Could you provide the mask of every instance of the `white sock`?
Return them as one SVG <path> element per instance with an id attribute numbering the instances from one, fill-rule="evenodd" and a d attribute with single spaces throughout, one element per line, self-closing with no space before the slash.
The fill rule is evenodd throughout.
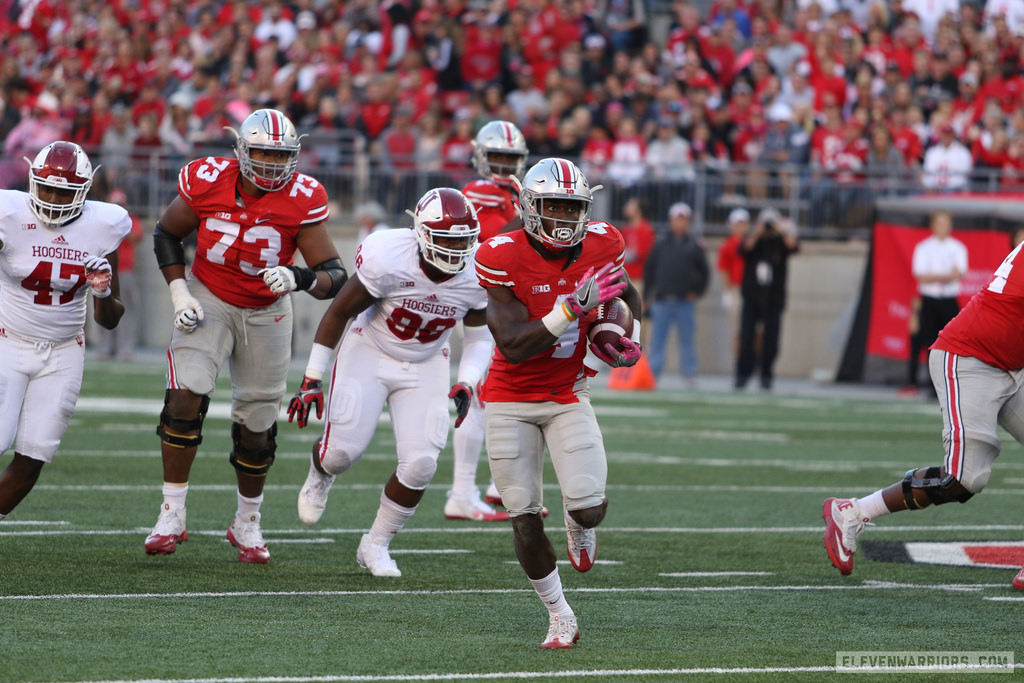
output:
<path id="1" fill-rule="evenodd" d="M 862 517 L 869 519 L 873 519 L 891 514 L 883 499 L 882 491 L 880 490 L 862 499 L 855 499 L 861 512 Z"/>
<path id="2" fill-rule="evenodd" d="M 162 489 L 164 503 L 168 509 L 180 509 L 185 507 L 186 498 L 189 486 L 187 482 L 183 484 L 179 483 L 164 482 Z"/>
<path id="3" fill-rule="evenodd" d="M 552 573 L 542 579 L 530 579 L 537 593 L 547 608 L 550 615 L 563 616 L 573 616 L 574 612 L 565 600 L 557 566 Z"/>
<path id="4" fill-rule="evenodd" d="M 237 514 L 242 515 L 251 515 L 259 512 L 260 507 L 264 497 L 262 493 L 256 497 L 246 497 L 239 493 L 237 495 L 238 505 Z"/>
<path id="5" fill-rule="evenodd" d="M 389 545 L 392 539 L 404 526 L 414 513 L 416 508 L 403 507 L 390 499 L 382 492 L 380 499 L 380 505 L 375 519 L 370 529 L 369 534 L 372 540 L 385 545 Z"/>
<path id="6" fill-rule="evenodd" d="M 455 430 L 453 437 L 454 466 L 452 493 L 454 497 L 467 498 L 477 492 L 476 483 L 477 468 L 484 444 L 485 424 L 482 419 L 476 419 L 475 411 L 483 412 L 474 405 L 461 426 Z"/>

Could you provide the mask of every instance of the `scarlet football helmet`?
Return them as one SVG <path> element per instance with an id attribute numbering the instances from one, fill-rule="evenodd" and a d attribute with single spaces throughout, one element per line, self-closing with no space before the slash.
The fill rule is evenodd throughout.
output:
<path id="1" fill-rule="evenodd" d="M 291 180 L 296 170 L 300 148 L 300 138 L 292 122 L 282 113 L 273 109 L 259 109 L 246 117 L 238 131 L 228 127 L 237 136 L 236 149 L 241 174 L 261 189 L 267 191 L 280 190 Z M 275 151 L 285 151 L 289 153 L 286 161 L 269 161 L 252 159 L 252 149 Z"/>
<path id="2" fill-rule="evenodd" d="M 81 214 L 93 179 L 94 171 L 87 155 L 78 144 L 65 141 L 57 141 L 43 148 L 31 162 L 25 157 L 30 166 L 29 189 L 31 210 L 41 222 L 52 228 L 60 227 L 74 220 Z M 42 186 L 63 190 L 72 200 L 68 203 L 49 202 L 42 199 L 39 192 Z"/>
<path id="3" fill-rule="evenodd" d="M 528 154 L 528 150 L 524 135 L 516 125 L 507 121 L 492 121 L 483 126 L 472 142 L 473 150 L 472 164 L 482 177 L 489 180 L 509 182 L 508 176 L 521 177 Z M 513 164 L 503 163 L 489 157 L 492 153 L 513 155 L 517 158 Z"/>
<path id="4" fill-rule="evenodd" d="M 544 158 L 528 171 L 521 184 L 521 202 L 524 226 L 528 233 L 550 247 L 560 249 L 574 246 L 583 240 L 587 228 L 592 200 L 592 192 L 601 186 L 591 189 L 586 178 L 576 165 L 564 158 Z M 543 218 L 553 226 L 550 231 L 545 231 L 542 221 L 544 201 L 553 199 L 574 200 L 581 204 L 577 220 L 553 218 Z"/>
<path id="5" fill-rule="evenodd" d="M 419 201 L 414 212 L 407 211 L 414 219 L 414 227 L 420 252 L 424 260 L 445 273 L 454 274 L 463 271 L 469 263 L 475 250 L 480 230 L 476 213 L 472 205 L 460 191 L 450 188 L 442 188 L 429 190 Z"/>

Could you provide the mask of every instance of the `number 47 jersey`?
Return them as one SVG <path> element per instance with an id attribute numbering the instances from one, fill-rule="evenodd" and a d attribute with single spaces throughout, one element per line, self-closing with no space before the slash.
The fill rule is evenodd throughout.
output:
<path id="1" fill-rule="evenodd" d="M 298 172 L 282 189 L 256 197 L 245 197 L 243 206 L 239 201 L 236 188 L 239 174 L 238 159 L 207 157 L 191 161 L 180 171 L 178 190 L 180 196 L 200 219 L 195 260 L 192 267 L 193 274 L 219 298 L 235 306 L 250 308 L 263 308 L 273 303 L 279 296 L 272 293 L 258 274 L 261 269 L 293 264 L 300 229 L 324 222 L 329 216 L 327 192 L 317 180 Z"/>
<path id="2" fill-rule="evenodd" d="M 38 220 L 30 207 L 28 193 L 0 189 L 0 331 L 30 339 L 59 342 L 71 339 L 82 333 L 87 314 L 87 287 L 83 263 L 87 257 L 94 255 L 106 256 L 115 251 L 132 226 L 129 214 L 120 206 L 87 200 L 80 216 L 62 228 L 49 228 Z"/>
<path id="3" fill-rule="evenodd" d="M 447 351 L 447 343 L 453 328 L 469 311 L 487 308 L 487 294 L 478 281 L 472 261 L 463 271 L 440 282 L 431 281 L 421 268 L 416 237 L 412 229 L 393 229 L 371 233 L 359 247 L 355 257 L 356 275 L 377 302 L 358 316 L 347 333 L 368 337 L 386 356 L 402 361 L 418 362 Z"/>

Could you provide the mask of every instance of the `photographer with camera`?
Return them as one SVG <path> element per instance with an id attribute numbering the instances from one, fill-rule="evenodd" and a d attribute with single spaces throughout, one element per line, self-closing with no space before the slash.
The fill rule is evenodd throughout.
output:
<path id="1" fill-rule="evenodd" d="M 793 220 L 783 218 L 775 209 L 766 209 L 760 213 L 754 227 L 742 242 L 739 250 L 746 260 L 741 288 L 742 305 L 739 348 L 734 386 L 738 390 L 745 388 L 759 360 L 761 389 L 766 391 L 772 388 L 774 362 L 777 358 L 782 314 L 785 306 L 788 257 L 799 250 L 799 241 Z M 761 331 L 759 350 L 756 341 L 759 326 Z"/>

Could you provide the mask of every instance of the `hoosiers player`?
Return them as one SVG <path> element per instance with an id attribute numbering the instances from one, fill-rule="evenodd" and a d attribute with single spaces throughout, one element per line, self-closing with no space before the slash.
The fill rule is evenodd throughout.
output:
<path id="1" fill-rule="evenodd" d="M 7 516 L 33 488 L 44 465 L 53 459 L 76 405 L 82 382 L 85 349 L 83 330 L 87 314 L 87 293 L 93 293 L 94 319 L 102 328 L 114 329 L 125 312 L 119 296 L 116 249 L 131 229 L 131 220 L 124 207 L 86 199 L 95 173 L 85 152 L 77 143 L 57 141 L 43 148 L 29 164 L 29 191 L 0 190 L 0 359 L 0 453 L 14 446 L 13 459 L 0 476 L 0 520 Z"/>
<path id="2" fill-rule="evenodd" d="M 301 144 L 292 122 L 275 109 L 261 109 L 248 116 L 236 133 L 236 159 L 208 157 L 189 162 L 180 172 L 178 194 L 158 221 L 153 239 L 157 260 L 170 289 L 174 310 L 174 324 L 168 357 L 168 383 L 159 425 L 164 478 L 163 501 L 158 521 L 144 543 L 147 554 L 171 554 L 187 537 L 185 503 L 191 466 L 202 439 L 203 422 L 220 368 L 229 360 L 232 385 L 232 450 L 229 460 L 236 470 L 238 509 L 226 536 L 237 548 L 240 562 L 267 563 L 270 557 L 260 529 L 260 508 L 266 475 L 275 458 L 277 419 L 291 355 L 292 305 L 288 292 L 302 290 L 321 300 L 335 296 L 347 276 L 323 223 L 328 218 L 327 193 L 316 179 L 295 171 Z M 198 245 L 190 277 L 186 282 L 182 239 L 197 231 Z M 313 268 L 293 266 L 296 249 Z"/>
<path id="3" fill-rule="evenodd" d="M 481 128 L 473 142 L 472 164 L 482 178 L 467 184 L 462 191 L 474 206 L 480 225 L 480 243 L 500 233 L 521 227 L 518 187 L 516 183 L 522 177 L 528 152 L 524 136 L 515 124 L 505 121 L 492 121 Z M 484 411 L 475 386 L 462 383 L 453 387 L 453 392 L 460 393 L 469 401 L 469 412 L 453 436 L 454 466 L 453 482 L 444 509 L 445 518 L 483 521 L 507 521 L 508 513 L 497 511 L 482 500 L 476 484 L 477 469 L 484 442 Z M 501 502 L 492 482 L 487 491 L 488 502 Z"/>
<path id="4" fill-rule="evenodd" d="M 549 612 L 549 629 L 542 648 L 570 648 L 580 637 L 576 617 L 564 598 L 553 549 L 543 529 L 542 478 L 545 445 L 549 452 L 562 492 L 570 562 L 579 572 L 589 571 L 596 557 L 596 528 L 608 509 L 605 491 L 607 464 L 601 434 L 590 402 L 585 363 L 589 312 L 603 302 L 622 294 L 638 323 L 641 318 L 641 298 L 624 272 L 624 239 L 609 223 L 588 221 L 593 192 L 579 169 L 568 160 L 547 157 L 526 173 L 521 190 L 524 228 L 497 237 L 482 245 L 477 255 L 477 275 L 488 292 L 487 322 L 498 346 L 481 393 L 485 404 L 487 447 L 492 476 L 512 520 L 515 548 L 521 565 Z M 634 365 L 640 358 L 639 325 L 634 325 L 633 339 L 622 337 L 623 351 L 613 357 L 591 345 L 591 350 L 610 366 Z"/>
<path id="5" fill-rule="evenodd" d="M 309 473 L 297 503 L 301 522 L 314 525 L 323 514 L 332 482 L 361 458 L 375 431 L 384 405 L 389 405 L 397 447 L 398 466 L 385 485 L 374 524 L 361 539 L 355 559 L 375 576 L 397 577 L 402 575 L 389 553 L 389 543 L 411 517 L 432 478 L 448 434 L 449 336 L 460 319 L 465 324 L 465 343 L 458 376 L 462 385 L 475 386 L 485 370 L 494 343 L 484 323 L 487 297 L 470 265 L 478 242 L 479 227 L 472 206 L 458 190 L 447 188 L 431 190 L 420 199 L 413 214 L 415 228 L 375 232 L 367 237 L 356 252 L 356 272 L 329 307 L 320 322 L 301 387 L 289 404 L 289 420 L 297 416 L 299 428 L 304 427 L 313 406 L 321 417 L 323 408 L 322 376 L 350 319 L 356 318 L 343 339 L 332 374 L 324 433 L 315 446 Z M 459 425 L 468 410 L 468 400 L 455 394 Z"/>
<path id="6" fill-rule="evenodd" d="M 962 311 L 942 329 L 929 354 L 929 368 L 943 419 L 944 464 L 909 470 L 902 480 L 862 498 L 828 498 L 822 507 L 826 526 L 823 542 L 832 563 L 844 576 L 852 572 L 857 539 L 866 524 L 890 513 L 955 502 L 963 503 L 982 490 L 989 481 L 992 465 L 1002 449 L 997 429 L 1002 426 L 1017 441 L 1024 445 L 1024 330 L 1019 323 L 1024 316 L 1024 252 L 1019 244 L 1004 260 L 989 283 L 970 299 Z M 1015 588 L 1024 589 L 1024 568 L 1012 582 Z"/>

